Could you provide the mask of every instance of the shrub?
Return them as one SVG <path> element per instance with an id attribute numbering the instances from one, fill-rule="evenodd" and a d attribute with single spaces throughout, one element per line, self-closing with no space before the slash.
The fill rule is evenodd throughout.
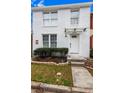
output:
<path id="1" fill-rule="evenodd" d="M 93 58 L 93 49 L 90 49 L 90 57 Z"/>
<path id="2" fill-rule="evenodd" d="M 34 55 L 35 55 L 39 57 L 45 57 L 50 56 L 50 51 L 51 53 L 50 49 L 46 48 L 39 48 L 35 50 L 34 51 Z"/>
<path id="3" fill-rule="evenodd" d="M 66 57 L 66 56 L 68 52 L 68 48 L 39 48 L 35 50 L 34 51 L 34 55 L 38 56 L 39 57 Z"/>

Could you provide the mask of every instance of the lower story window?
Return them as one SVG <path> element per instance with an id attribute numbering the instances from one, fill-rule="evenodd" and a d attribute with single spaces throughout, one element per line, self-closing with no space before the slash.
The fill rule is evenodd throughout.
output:
<path id="1" fill-rule="evenodd" d="M 57 46 L 57 35 L 53 34 L 54 35 L 50 35 L 50 42 L 51 40 L 50 44 L 51 48 L 56 48 Z"/>
<path id="2" fill-rule="evenodd" d="M 49 46 L 49 35 L 43 35 L 43 47 L 48 48 Z"/>
<path id="3" fill-rule="evenodd" d="M 48 48 L 56 48 L 57 46 L 57 35 L 55 34 L 47 34 L 43 35 L 43 47 Z"/>

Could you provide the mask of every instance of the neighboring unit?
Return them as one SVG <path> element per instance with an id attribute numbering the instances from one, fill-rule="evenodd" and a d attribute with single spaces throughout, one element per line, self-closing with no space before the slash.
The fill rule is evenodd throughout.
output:
<path id="1" fill-rule="evenodd" d="M 68 4 L 63 5 L 47 6 L 32 7 L 33 19 L 33 28 L 32 26 L 33 32 L 33 50 L 43 47 L 46 48 L 67 48 L 69 49 L 68 58 L 78 58 L 82 59 L 85 57 L 89 57 L 90 43 L 90 5 L 93 3 L 90 2 L 86 3 Z"/>

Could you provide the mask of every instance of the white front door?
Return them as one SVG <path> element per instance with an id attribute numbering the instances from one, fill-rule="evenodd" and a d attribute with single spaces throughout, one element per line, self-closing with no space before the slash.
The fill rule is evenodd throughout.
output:
<path id="1" fill-rule="evenodd" d="M 79 35 L 70 35 L 70 52 L 71 54 L 75 54 L 79 53 Z"/>

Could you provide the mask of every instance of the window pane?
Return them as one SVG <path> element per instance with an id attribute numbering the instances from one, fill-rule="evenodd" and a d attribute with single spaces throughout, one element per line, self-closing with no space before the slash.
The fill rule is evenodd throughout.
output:
<path id="1" fill-rule="evenodd" d="M 51 15 L 51 25 L 53 26 L 57 26 L 57 12 L 52 12 Z"/>
<path id="2" fill-rule="evenodd" d="M 57 40 L 57 39 L 56 35 L 51 35 L 51 41 L 53 41 L 53 42 Z"/>
<path id="3" fill-rule="evenodd" d="M 45 19 L 43 20 L 44 26 L 49 26 L 51 23 L 52 22 L 48 19 Z"/>
<path id="4" fill-rule="evenodd" d="M 53 12 L 55 13 L 51 13 L 51 19 L 57 19 L 57 12 Z"/>
<path id="5" fill-rule="evenodd" d="M 79 16 L 79 11 L 75 11 L 71 12 L 71 18 L 78 18 Z"/>
<path id="6" fill-rule="evenodd" d="M 71 11 L 71 24 L 74 24 L 72 25 L 77 24 L 78 24 L 79 18 L 79 11 L 77 10 L 73 10 L 75 11 Z"/>
<path id="7" fill-rule="evenodd" d="M 78 24 L 78 18 L 71 18 L 71 24 Z"/>
<path id="8" fill-rule="evenodd" d="M 43 19 L 50 19 L 50 14 L 44 14 L 43 17 Z"/>
<path id="9" fill-rule="evenodd" d="M 55 42 L 51 42 L 51 48 L 56 48 L 57 47 L 57 43 Z"/>
<path id="10" fill-rule="evenodd" d="M 51 44 L 51 48 L 56 48 L 57 46 L 57 35 L 52 35 L 50 36 Z"/>
<path id="11" fill-rule="evenodd" d="M 49 42 L 43 42 L 43 47 L 45 48 L 49 48 Z"/>
<path id="12" fill-rule="evenodd" d="M 43 47 L 44 47 L 48 48 L 49 46 L 49 35 L 43 35 Z"/>
<path id="13" fill-rule="evenodd" d="M 53 26 L 57 26 L 57 19 L 52 19 L 51 22 L 52 27 Z"/>
<path id="14" fill-rule="evenodd" d="M 44 11 L 43 20 L 44 26 L 56 26 L 57 24 L 57 11 L 52 11 L 54 12 L 47 12 L 45 13 Z"/>
<path id="15" fill-rule="evenodd" d="M 49 35 L 43 35 L 43 41 L 45 41 L 45 42 L 49 40 Z"/>

